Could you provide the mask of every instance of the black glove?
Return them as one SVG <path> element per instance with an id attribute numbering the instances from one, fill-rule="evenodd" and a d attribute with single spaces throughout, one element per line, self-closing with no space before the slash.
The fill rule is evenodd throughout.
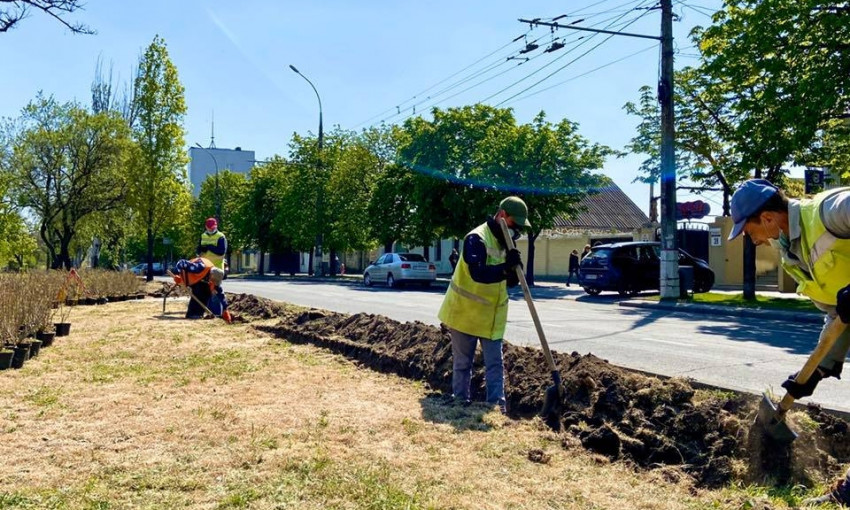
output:
<path id="1" fill-rule="evenodd" d="M 509 271 L 506 275 L 506 285 L 509 289 L 519 285 L 519 278 L 515 270 L 513 271 Z"/>
<path id="2" fill-rule="evenodd" d="M 788 393 L 796 399 L 798 399 L 812 395 L 817 385 L 823 378 L 825 374 L 823 370 L 819 367 L 815 369 L 815 370 L 804 384 L 798 384 L 795 380 L 798 373 L 790 375 L 787 380 L 782 383 L 781 386 L 786 389 Z"/>
<path id="3" fill-rule="evenodd" d="M 507 250 L 506 257 L 505 266 L 507 271 L 513 271 L 515 267 L 520 266 L 518 267 L 523 268 L 523 265 L 521 261 L 521 254 L 516 248 Z"/>
<path id="4" fill-rule="evenodd" d="M 850 284 L 840 290 L 837 294 L 837 298 L 836 311 L 842 322 L 850 324 Z"/>

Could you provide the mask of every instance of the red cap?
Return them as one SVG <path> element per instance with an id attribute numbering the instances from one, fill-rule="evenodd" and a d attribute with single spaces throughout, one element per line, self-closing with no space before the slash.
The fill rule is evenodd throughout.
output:
<path id="1" fill-rule="evenodd" d="M 209 230 L 213 230 L 217 228 L 217 220 L 214 218 L 208 218 L 205 222 L 206 229 Z"/>

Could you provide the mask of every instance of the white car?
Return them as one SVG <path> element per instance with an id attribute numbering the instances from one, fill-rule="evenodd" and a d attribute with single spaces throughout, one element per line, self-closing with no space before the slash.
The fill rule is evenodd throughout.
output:
<path id="1" fill-rule="evenodd" d="M 386 253 L 380 257 L 366 268 L 363 275 L 363 282 L 365 286 L 371 286 L 376 283 L 385 284 L 389 287 L 397 287 L 409 282 L 418 283 L 426 287 L 436 280 L 436 265 L 427 261 L 421 254 L 407 253 Z"/>

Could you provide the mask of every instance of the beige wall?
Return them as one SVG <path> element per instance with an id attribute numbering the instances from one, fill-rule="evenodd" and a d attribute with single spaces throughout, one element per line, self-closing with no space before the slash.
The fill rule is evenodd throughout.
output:
<path id="1" fill-rule="evenodd" d="M 733 225 L 732 219 L 728 217 L 718 217 L 710 227 L 709 250 L 709 264 L 714 271 L 717 285 L 743 285 L 743 239 L 739 237 L 732 241 L 727 240 Z M 756 274 L 760 275 L 778 268 L 780 275 L 784 275 L 784 271 L 779 268 L 779 258 L 777 250 L 768 245 L 756 247 Z M 779 277 L 781 290 L 783 277 Z M 720 244 L 716 246 L 718 234 Z"/>

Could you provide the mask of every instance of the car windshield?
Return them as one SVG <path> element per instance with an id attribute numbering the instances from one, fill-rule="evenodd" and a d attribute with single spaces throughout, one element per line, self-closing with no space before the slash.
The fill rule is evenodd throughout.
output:
<path id="1" fill-rule="evenodd" d="M 587 255 L 586 259 L 595 259 L 599 260 L 610 259 L 612 250 L 609 248 L 598 248 L 591 251 L 591 253 Z"/>
<path id="2" fill-rule="evenodd" d="M 426 259 L 422 255 L 418 254 L 408 253 L 403 254 L 398 254 L 402 261 L 411 262 L 426 262 Z"/>

